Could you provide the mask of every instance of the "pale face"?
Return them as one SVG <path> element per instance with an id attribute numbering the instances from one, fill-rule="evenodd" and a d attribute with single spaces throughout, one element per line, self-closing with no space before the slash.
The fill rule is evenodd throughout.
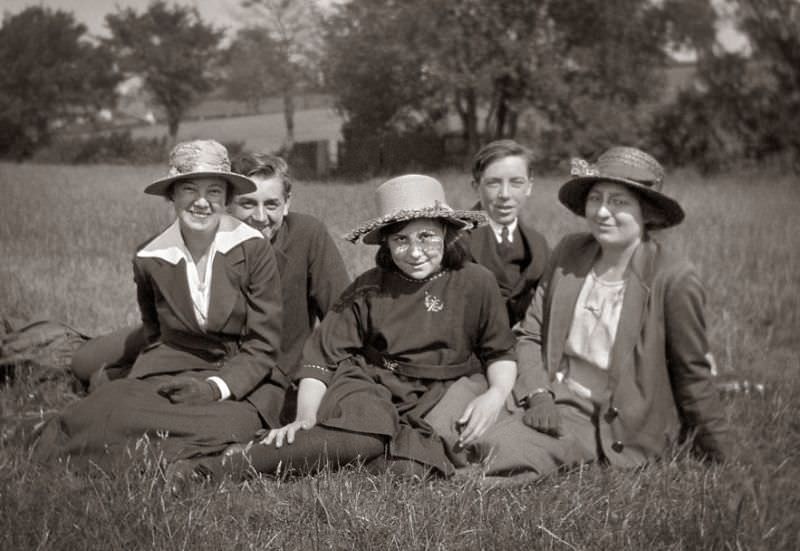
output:
<path id="1" fill-rule="evenodd" d="M 225 181 L 220 178 L 212 177 L 201 177 L 177 182 L 173 187 L 172 200 L 176 214 L 182 229 L 198 232 L 208 233 L 216 231 L 222 215 L 225 211 L 227 185 Z"/>
<path id="2" fill-rule="evenodd" d="M 516 220 L 519 214 L 519 210 L 530 194 L 532 185 L 528 175 L 528 167 L 525 158 L 518 156 L 507 156 L 499 159 L 489 164 L 478 182 L 473 182 L 473 186 L 479 192 L 481 205 L 491 219 L 500 224 L 507 225 Z"/>
<path id="3" fill-rule="evenodd" d="M 414 279 L 424 279 L 437 273 L 441 270 L 444 251 L 445 228 L 440 221 L 433 219 L 418 219 L 410 222 L 399 231 L 388 236 L 387 241 L 392 258 L 396 266 L 405 274 Z"/>
<path id="4" fill-rule="evenodd" d="M 235 196 L 229 209 L 232 215 L 258 230 L 267 238 L 271 239 L 282 225 L 285 215 L 289 212 L 290 197 L 285 197 L 283 183 L 279 176 L 267 177 L 256 175 L 251 177 L 257 188 L 255 192 Z"/>
<path id="5" fill-rule="evenodd" d="M 601 181 L 593 185 L 586 198 L 585 215 L 590 231 L 600 244 L 605 247 L 624 248 L 635 246 L 642 240 L 645 228 L 640 201 L 636 195 L 625 186 L 617 183 Z"/>

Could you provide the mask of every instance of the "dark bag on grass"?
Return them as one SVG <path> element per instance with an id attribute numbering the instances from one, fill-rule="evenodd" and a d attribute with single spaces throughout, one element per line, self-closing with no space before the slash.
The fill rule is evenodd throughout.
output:
<path id="1" fill-rule="evenodd" d="M 30 323 L 15 323 L 3 317 L 0 321 L 0 380 L 7 381 L 12 380 L 24 373 L 29 373 L 31 380 L 36 382 L 72 376 L 69 370 L 74 351 L 90 338 L 86 335 L 63 323 L 44 320 Z"/>

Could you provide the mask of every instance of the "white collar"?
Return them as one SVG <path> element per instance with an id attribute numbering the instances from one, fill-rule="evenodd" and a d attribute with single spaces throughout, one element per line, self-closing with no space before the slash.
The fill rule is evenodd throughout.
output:
<path id="1" fill-rule="evenodd" d="M 179 222 L 177 218 L 169 227 L 137 252 L 136 256 L 144 258 L 159 258 L 177 266 L 181 259 L 188 260 L 189 254 L 180 231 Z M 263 238 L 262 233 L 228 214 L 222 214 L 219 227 L 214 238 L 214 246 L 217 252 L 224 254 L 228 253 L 234 247 L 251 238 Z"/>
<path id="2" fill-rule="evenodd" d="M 501 241 L 501 233 L 503 227 L 507 227 L 509 232 L 509 241 L 513 241 L 513 235 L 517 227 L 518 223 L 518 218 L 515 218 L 512 223 L 506 225 L 500 224 L 491 218 L 487 216 L 488 222 L 495 235 L 496 240 L 499 242 Z"/>

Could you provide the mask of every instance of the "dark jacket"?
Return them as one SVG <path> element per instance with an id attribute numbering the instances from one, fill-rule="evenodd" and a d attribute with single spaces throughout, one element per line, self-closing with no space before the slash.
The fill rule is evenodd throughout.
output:
<path id="1" fill-rule="evenodd" d="M 545 239 L 539 232 L 519 218 L 518 225 L 528 261 L 517 281 L 509 284 L 505 283 L 505 269 L 502 261 L 497 251 L 497 243 L 491 226 L 485 226 L 477 228 L 464 237 L 469 250 L 471 260 L 488 268 L 495 275 L 506 303 L 510 323 L 512 326 L 523 318 L 546 266 L 550 251 Z"/>
<path id="2" fill-rule="evenodd" d="M 175 254 L 166 234 L 176 229 L 174 225 L 142 247 L 134 258 L 134 276 L 146 340 L 149 344 L 136 360 L 129 376 L 135 378 L 189 371 L 212 371 L 226 383 L 234 400 L 248 399 L 267 418 L 276 419 L 280 395 L 274 385 L 261 385 L 269 379 L 285 388 L 289 384 L 286 376 L 277 369 L 281 327 L 281 289 L 277 263 L 270 243 L 261 237 L 260 233 L 230 216 L 224 216 L 217 236 L 224 232 L 235 237 L 219 243 L 213 262 L 207 326 L 204 331 L 198 324 L 189 292 L 184 259 Z M 183 352 L 181 360 L 175 361 L 175 352 Z"/>
<path id="3" fill-rule="evenodd" d="M 350 282 L 350 278 L 338 249 L 323 224 L 315 218 L 309 215 L 291 212 L 284 219 L 283 224 L 273 239 L 273 247 L 281 279 L 283 299 L 283 325 L 281 337 L 281 352 L 279 363 L 284 373 L 293 374 L 298 367 L 304 344 L 317 322 L 324 317 Z"/>
<path id="4" fill-rule="evenodd" d="M 704 291 L 695 269 L 688 261 L 667 251 L 657 241 L 642 242 L 631 259 L 619 325 L 611 354 L 608 389 L 600 405 L 599 438 L 603 451 L 611 463 L 622 466 L 638 465 L 663 454 L 669 445 L 678 440 L 682 427 L 696 430 L 696 443 L 704 453 L 717 458 L 728 456 L 732 446 L 725 416 L 711 378 L 704 314 Z M 519 376 L 513 395 L 518 401 L 539 388 L 548 388 L 560 366 L 578 295 L 599 251 L 599 245 L 589 233 L 567 236 L 557 247 L 524 320 L 516 329 Z"/>

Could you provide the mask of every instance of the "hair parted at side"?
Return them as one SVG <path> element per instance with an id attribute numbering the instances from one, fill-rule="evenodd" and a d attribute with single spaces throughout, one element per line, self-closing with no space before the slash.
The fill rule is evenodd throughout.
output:
<path id="1" fill-rule="evenodd" d="M 255 176 L 259 176 L 267 178 L 274 176 L 278 176 L 282 181 L 285 199 L 290 196 L 292 183 L 289 172 L 289 167 L 287 163 L 282 157 L 275 155 L 263 153 L 251 153 L 247 152 L 237 156 L 232 162 L 232 170 L 240 174 L 250 177 Z"/>
<path id="2" fill-rule="evenodd" d="M 488 166 L 494 162 L 507 157 L 522 157 L 526 162 L 528 178 L 532 178 L 533 174 L 532 163 L 533 165 L 533 152 L 528 148 L 511 139 L 504 139 L 490 142 L 475 154 L 473 158 L 472 169 L 473 182 L 479 183 Z"/>
<path id="3" fill-rule="evenodd" d="M 441 268 L 453 270 L 459 269 L 464 266 L 468 258 L 468 253 L 467 248 L 462 239 L 462 230 L 459 230 L 447 224 L 443 224 L 445 232 L 443 257 Z M 392 258 L 390 249 L 387 242 L 388 235 L 401 231 L 411 220 L 395 223 L 380 229 L 380 244 L 375 256 L 376 267 L 386 270 L 398 270 Z"/>

